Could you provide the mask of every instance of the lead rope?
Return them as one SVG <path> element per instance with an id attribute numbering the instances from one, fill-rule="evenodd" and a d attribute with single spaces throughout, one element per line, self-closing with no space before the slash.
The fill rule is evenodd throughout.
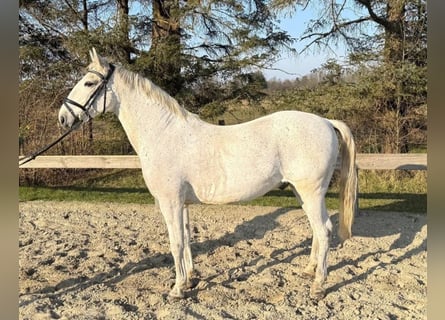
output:
<path id="1" fill-rule="evenodd" d="M 19 158 L 19 167 L 25 164 L 30 161 L 35 159 L 35 158 L 48 150 L 63 139 L 72 132 L 77 129 L 80 125 L 84 123 L 85 122 L 79 122 L 65 132 L 58 138 L 54 141 L 43 148 L 30 155 Z"/>

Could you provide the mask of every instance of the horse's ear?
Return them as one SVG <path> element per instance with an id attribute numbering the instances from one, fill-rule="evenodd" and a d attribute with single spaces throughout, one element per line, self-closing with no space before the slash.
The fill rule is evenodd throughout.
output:
<path id="1" fill-rule="evenodd" d="M 91 60 L 92 63 L 97 64 L 101 66 L 105 66 L 106 62 L 105 59 L 104 59 L 98 55 L 95 48 L 93 47 L 89 52 Z"/>
<path id="2" fill-rule="evenodd" d="M 97 53 L 95 48 L 93 47 L 91 51 L 90 49 L 90 57 L 92 62 L 95 63 L 99 64 L 100 65 L 102 64 L 102 60 Z"/>

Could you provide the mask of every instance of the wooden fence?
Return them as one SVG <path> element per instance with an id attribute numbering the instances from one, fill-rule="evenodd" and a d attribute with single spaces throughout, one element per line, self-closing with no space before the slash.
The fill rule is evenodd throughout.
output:
<path id="1" fill-rule="evenodd" d="M 106 169 L 121 168 L 136 169 L 141 168 L 138 156 L 128 155 L 85 155 L 83 156 L 39 156 L 35 159 L 19 167 L 22 168 L 99 168 Z M 364 170 L 427 170 L 427 154 L 357 154 L 357 158 L 356 162 L 359 169 Z"/>

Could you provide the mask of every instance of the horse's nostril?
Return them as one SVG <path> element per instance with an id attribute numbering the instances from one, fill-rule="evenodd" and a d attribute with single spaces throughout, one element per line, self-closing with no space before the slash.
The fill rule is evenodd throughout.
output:
<path id="1" fill-rule="evenodd" d="M 65 122 L 65 117 L 64 116 L 60 116 L 59 119 L 60 122 L 63 126 Z"/>

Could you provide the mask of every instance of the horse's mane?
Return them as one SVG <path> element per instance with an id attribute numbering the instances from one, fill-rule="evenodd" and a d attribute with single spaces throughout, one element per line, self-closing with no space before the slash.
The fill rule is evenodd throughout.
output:
<path id="1" fill-rule="evenodd" d="M 166 92 L 152 82 L 148 79 L 138 74 L 120 67 L 116 67 L 116 71 L 118 71 L 120 77 L 124 83 L 130 86 L 134 87 L 138 90 L 144 93 L 150 98 L 160 101 L 160 104 L 165 107 L 174 114 L 179 116 L 185 119 L 190 113 L 178 103 L 177 100 L 172 97 Z"/>

